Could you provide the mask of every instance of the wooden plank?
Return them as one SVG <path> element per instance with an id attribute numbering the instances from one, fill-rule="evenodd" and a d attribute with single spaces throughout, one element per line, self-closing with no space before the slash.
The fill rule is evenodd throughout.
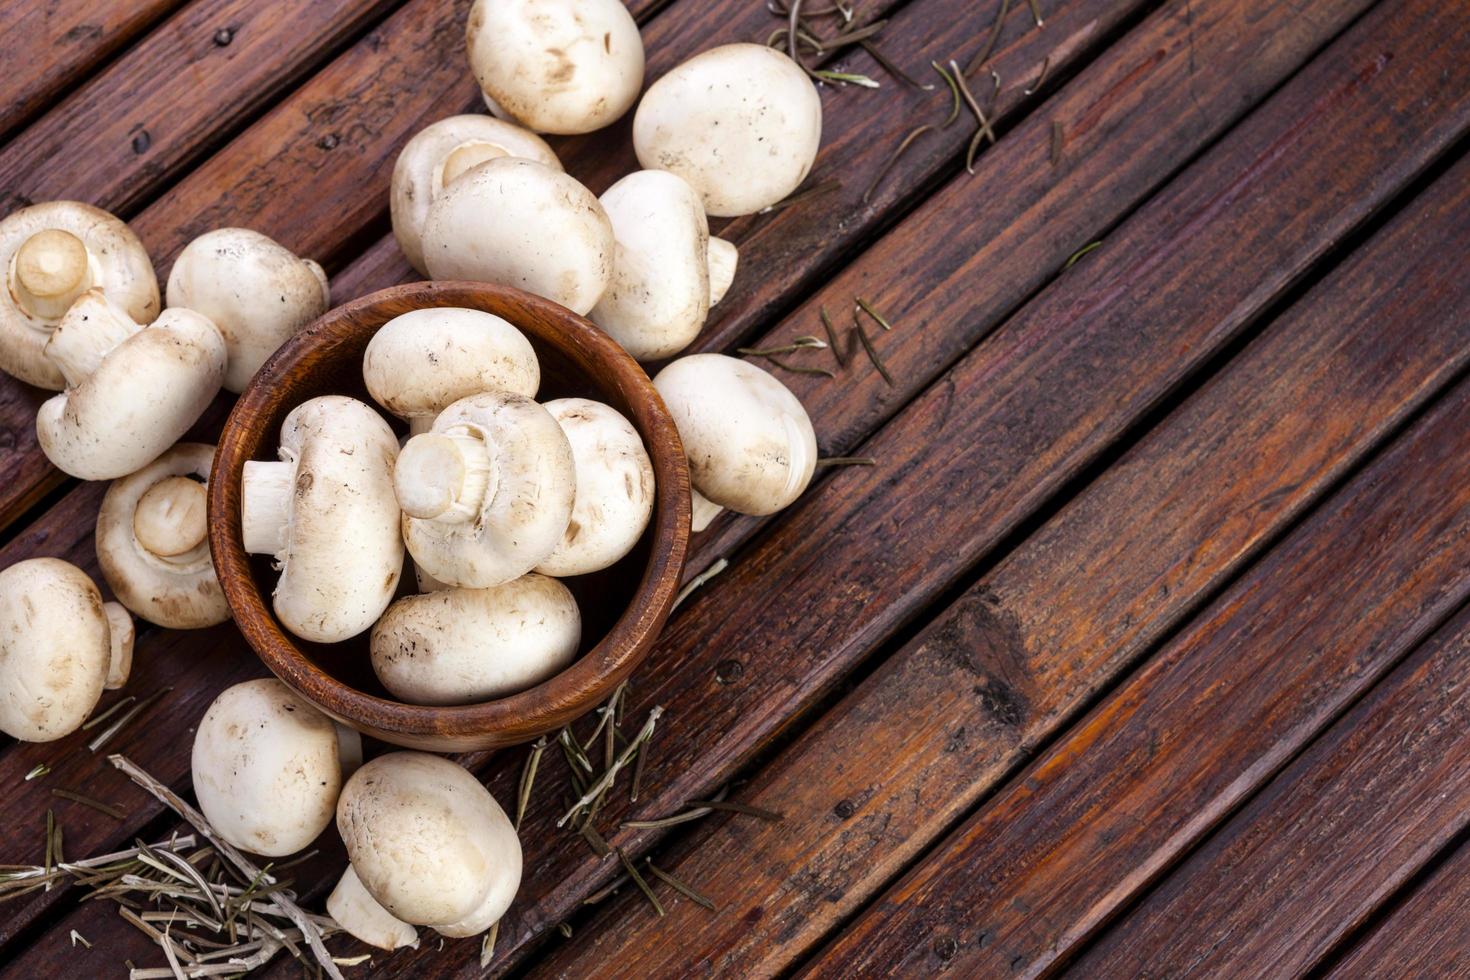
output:
<path id="1" fill-rule="evenodd" d="M 1303 976 L 1317 968 L 1344 937 L 1367 920 L 1470 822 L 1470 689 L 1464 666 L 1470 661 L 1470 613 L 1463 612 L 1327 732 L 1141 903 L 1118 921 L 1072 968 L 1078 977 L 1157 975 Z"/>
<path id="2" fill-rule="evenodd" d="M 0 63 L 9 67 L 0 78 L 0 137 L 21 123 L 170 11 L 182 4 L 184 0 L 111 0 L 105 4 L 90 0 L 26 0 L 8 5 L 0 35 Z"/>
<path id="3" fill-rule="evenodd" d="M 1206 386 L 995 567 L 790 748 L 764 766 L 740 799 L 787 815 L 782 824 L 722 823 L 702 830 L 659 863 L 718 902 L 719 916 L 677 901 L 658 919 L 635 892 L 612 903 L 538 972 L 569 976 L 652 976 L 706 969 L 722 975 L 775 975 L 801 960 L 836 926 L 893 879 L 984 795 L 1286 526 L 1320 493 L 1470 362 L 1470 287 L 1457 256 L 1470 246 L 1470 161 L 1462 162 L 1279 320 Z M 1093 971 L 1092 976 L 1137 975 L 1138 970 Z M 1257 888 L 1261 877 L 1239 879 Z"/>

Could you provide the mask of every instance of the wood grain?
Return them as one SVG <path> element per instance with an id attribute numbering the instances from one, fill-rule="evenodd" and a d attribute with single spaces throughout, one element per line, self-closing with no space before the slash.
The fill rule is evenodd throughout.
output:
<path id="1" fill-rule="evenodd" d="M 985 794 L 1295 518 L 1337 478 L 1470 362 L 1470 289 L 1456 255 L 1470 244 L 1470 162 L 1464 162 L 1405 210 L 1068 505 L 1006 557 L 787 750 L 765 764 L 741 799 L 787 815 L 781 825 L 726 820 L 702 830 L 658 862 L 720 904 L 720 915 L 674 900 L 665 919 L 654 916 L 636 892 L 622 896 L 536 972 L 564 976 L 669 976 L 706 970 L 721 975 L 774 975 L 801 960 L 835 927 L 896 876 Z M 1140 975 L 1121 968 L 1092 976 Z M 1260 877 L 1238 879 L 1255 889 Z"/>

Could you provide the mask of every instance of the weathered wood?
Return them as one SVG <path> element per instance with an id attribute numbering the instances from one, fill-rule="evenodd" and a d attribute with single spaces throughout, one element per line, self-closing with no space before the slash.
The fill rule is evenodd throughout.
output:
<path id="1" fill-rule="evenodd" d="M 1117 922 L 1073 967 L 1075 977 L 1169 975 L 1301 976 L 1313 971 L 1342 939 L 1370 916 L 1470 822 L 1470 695 L 1465 666 L 1470 659 L 1470 614 L 1462 613 L 1366 697 L 1140 904 Z"/>
<path id="2" fill-rule="evenodd" d="M 666 918 L 655 918 L 637 893 L 622 896 L 541 969 L 564 976 L 659 976 L 708 970 L 720 975 L 773 975 L 801 960 L 828 932 L 894 878 L 991 788 L 1272 538 L 1341 474 L 1470 362 L 1470 287 L 1457 256 L 1470 246 L 1470 161 L 1459 165 L 1296 305 L 1209 383 L 1021 545 L 785 752 L 765 765 L 741 799 L 787 815 L 780 825 L 727 821 L 701 831 L 658 862 L 718 902 L 720 915 L 674 901 Z M 1091 976 L 1137 975 L 1119 969 Z"/>

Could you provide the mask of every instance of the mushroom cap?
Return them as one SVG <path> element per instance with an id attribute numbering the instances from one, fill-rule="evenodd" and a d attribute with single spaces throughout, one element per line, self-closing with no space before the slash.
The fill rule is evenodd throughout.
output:
<path id="1" fill-rule="evenodd" d="M 431 433 L 408 440 L 395 482 L 401 496 L 407 477 L 433 478 L 434 473 L 415 474 L 411 447 L 436 435 L 459 434 L 482 442 L 489 464 L 488 482 L 472 519 L 454 523 L 403 515 L 403 536 L 412 557 L 433 578 L 459 588 L 488 588 L 522 577 L 551 555 L 563 537 L 572 513 L 576 482 L 575 461 L 563 429 L 544 407 L 523 396 L 497 391 L 469 396 L 450 405 L 437 417 Z"/>
<path id="2" fill-rule="evenodd" d="M 266 678 L 239 683 L 226 689 L 213 701 L 199 724 L 192 747 L 192 783 L 203 813 L 218 833 L 231 844 L 255 854 L 274 857 L 291 854 L 309 845 L 331 822 L 343 780 L 339 758 L 337 729 L 332 720 L 305 701 L 278 679 Z"/>
<path id="3" fill-rule="evenodd" d="M 650 521 L 655 497 L 655 479 L 651 461 L 639 433 L 626 418 L 608 405 L 583 398 L 564 398 L 545 403 L 545 408 L 561 426 L 571 447 L 576 469 L 576 489 L 572 514 L 564 536 L 554 552 L 536 567 L 540 573 L 561 577 L 581 575 L 612 566 L 632 549 Z"/>
<path id="4" fill-rule="evenodd" d="M 821 100 L 813 83 L 790 57 L 760 44 L 736 43 L 710 49 L 676 67 L 651 86 L 638 106 L 633 129 L 634 149 L 643 168 L 668 170 L 684 178 L 699 194 L 709 215 L 735 216 L 753 213 L 787 198 L 802 182 L 814 163 L 821 139 Z"/>
<path id="5" fill-rule="evenodd" d="M 475 703 L 523 691 L 551 677 L 575 658 L 580 638 L 580 614 L 574 597 L 564 585 L 552 578 L 533 573 L 489 589 L 449 589 L 398 599 L 373 629 L 371 651 L 373 669 L 386 688 L 396 696 L 411 704 L 442 705 Z"/>
<path id="6" fill-rule="evenodd" d="M 399 443 L 387 423 L 367 404 L 345 396 L 322 396 L 305 402 L 290 413 L 283 424 L 280 445 L 281 458 L 296 463 L 286 545 L 277 558 L 283 568 L 274 593 L 274 610 L 284 625 L 299 637 L 318 642 L 339 642 L 368 630 L 392 600 L 403 566 L 403 547 L 399 531 L 400 516 L 391 481 Z"/>
<path id="7" fill-rule="evenodd" d="M 104 688 L 112 655 L 109 624 L 100 592 L 90 578 L 76 566 L 56 558 L 36 558 L 19 562 L 0 572 L 0 731 L 23 741 L 52 741 L 77 730 L 93 710 Z"/>
<path id="8" fill-rule="evenodd" d="M 371 339 L 364 353 L 363 372 L 366 387 L 379 404 L 396 416 L 407 419 L 432 418 L 458 399 L 494 388 L 533 398 L 540 385 L 540 368 L 534 349 L 523 333 L 501 317 L 476 310 L 446 307 L 413 310 L 389 320 Z"/>
<path id="9" fill-rule="evenodd" d="M 393 752 L 366 763 L 345 785 L 337 805 L 337 824 L 353 867 L 367 892 L 394 917 L 408 923 L 447 929 L 486 919 L 485 929 L 508 909 L 520 882 L 522 859 L 520 844 L 509 819 L 485 787 L 465 770 L 447 759 L 419 752 Z"/>
<path id="10" fill-rule="evenodd" d="M 326 275 L 318 263 L 300 258 L 264 234 L 242 228 L 223 228 L 208 232 L 192 240 L 176 258 L 167 283 L 167 300 L 169 307 L 186 307 L 212 320 L 225 338 L 229 359 L 223 387 L 233 392 L 241 391 L 258 369 L 286 340 L 330 308 L 330 293 Z"/>
<path id="11" fill-rule="evenodd" d="M 643 169 L 620 179 L 599 198 L 612 226 L 616 241 L 611 282 L 588 316 L 639 361 L 664 358 L 683 350 L 696 338 L 707 317 L 711 299 L 708 224 L 699 195 L 682 178 L 666 171 Z"/>
<path id="12" fill-rule="evenodd" d="M 644 51 L 637 25 L 621 0 L 476 0 L 468 19 L 466 36 L 470 65 L 492 111 L 539 132 L 566 134 L 590 133 L 611 123 L 631 108 L 641 88 L 644 70 Z"/>
<path id="13" fill-rule="evenodd" d="M 87 320 L 94 317 L 110 320 L 117 330 L 132 334 L 102 356 L 100 362 L 80 383 L 46 401 L 39 409 L 36 422 L 38 440 L 44 453 L 58 468 L 75 477 L 91 480 L 113 480 L 142 468 L 178 441 L 200 416 L 219 391 L 227 363 L 224 338 L 209 319 L 188 309 L 167 309 L 150 325 L 139 329 L 127 314 L 98 290 L 91 290 L 74 304 L 48 342 L 49 353 L 69 330 L 90 331 Z"/>
<path id="14" fill-rule="evenodd" d="M 711 502 L 742 514 L 766 516 L 788 506 L 805 490 L 814 472 L 818 447 L 811 421 L 798 399 L 775 377 L 749 362 L 718 354 L 699 354 L 677 359 L 662 370 L 653 382 L 675 421 L 689 461 L 692 485 Z"/>
<path id="15" fill-rule="evenodd" d="M 611 278 L 615 245 L 611 223 L 594 195 L 572 177 L 532 160 L 505 157 L 481 163 L 448 185 L 431 203 L 422 235 L 426 266 L 433 279 L 481 281 L 518 287 L 557 302 L 583 315 L 595 305 Z"/>
<path id="16" fill-rule="evenodd" d="M 560 171 L 562 166 L 552 149 L 537 135 L 512 123 L 479 114 L 464 114 L 449 117 L 430 124 L 409 140 L 396 160 L 391 183 L 390 212 L 394 234 L 405 256 L 413 267 L 422 274 L 427 274 L 423 253 L 422 234 L 431 203 L 446 185 L 472 166 L 500 156 L 528 158 Z"/>
<path id="17" fill-rule="evenodd" d="M 213 567 L 207 543 L 204 483 L 210 473 L 214 452 L 213 446 L 195 443 L 180 443 L 140 470 L 112 483 L 102 501 L 96 528 L 96 550 L 103 575 L 118 600 L 138 617 L 173 630 L 209 627 L 226 621 L 231 614 Z"/>

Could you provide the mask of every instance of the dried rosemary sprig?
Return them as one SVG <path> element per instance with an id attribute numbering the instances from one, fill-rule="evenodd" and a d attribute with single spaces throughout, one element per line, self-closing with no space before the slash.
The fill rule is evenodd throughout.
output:
<path id="1" fill-rule="evenodd" d="M 676 609 L 695 591 L 728 568 L 729 562 L 724 558 L 719 558 L 706 569 L 684 586 L 676 597 L 671 607 L 671 612 Z"/>
<path id="2" fill-rule="evenodd" d="M 136 704 L 113 724 L 88 743 L 89 750 L 94 753 L 98 752 L 124 728 L 155 702 L 173 690 L 172 686 L 163 688 Z"/>
<path id="3" fill-rule="evenodd" d="M 618 773 L 630 762 L 642 744 L 650 738 L 656 725 L 664 710 L 661 706 L 655 706 L 650 712 L 644 726 L 608 769 L 596 780 L 557 822 L 558 827 L 565 826 L 567 822 L 580 812 L 597 802 L 612 786 Z"/>

